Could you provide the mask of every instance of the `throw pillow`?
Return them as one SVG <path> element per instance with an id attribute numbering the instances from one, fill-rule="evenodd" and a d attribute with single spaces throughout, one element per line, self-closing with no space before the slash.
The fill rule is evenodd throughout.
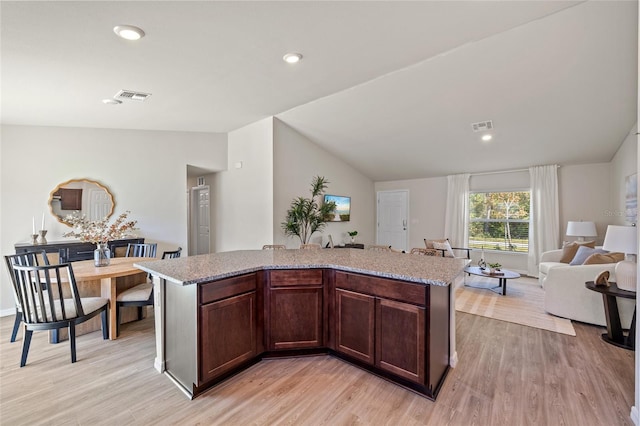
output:
<path id="1" fill-rule="evenodd" d="M 581 242 L 573 242 L 568 244 L 563 247 L 563 252 L 561 257 L 560 262 L 565 263 L 570 263 L 573 259 L 577 251 L 580 246 L 584 246 L 592 248 L 595 248 L 595 241 L 588 241 L 584 242 L 580 241 Z"/>
<path id="2" fill-rule="evenodd" d="M 574 257 L 570 263 L 570 265 L 581 265 L 585 262 L 587 258 L 593 254 L 598 253 L 603 254 L 608 253 L 606 250 L 593 248 L 584 246 L 579 246 L 576 253 Z"/>
<path id="3" fill-rule="evenodd" d="M 425 239 L 425 245 L 427 249 L 431 249 L 435 248 L 433 244 L 435 243 L 433 242 L 441 243 L 448 242 L 448 239 L 441 239 L 429 240 Z"/>
<path id="4" fill-rule="evenodd" d="M 584 261 L 583 265 L 596 264 L 603 264 L 616 263 L 624 260 L 624 253 L 614 252 L 610 253 L 603 254 L 595 253 L 591 255 Z"/>
<path id="5" fill-rule="evenodd" d="M 448 241 L 442 242 L 438 242 L 434 241 L 433 244 L 433 248 L 435 249 L 442 250 L 446 250 L 444 253 L 444 257 L 451 257 L 451 258 L 455 257 L 449 242 Z"/>

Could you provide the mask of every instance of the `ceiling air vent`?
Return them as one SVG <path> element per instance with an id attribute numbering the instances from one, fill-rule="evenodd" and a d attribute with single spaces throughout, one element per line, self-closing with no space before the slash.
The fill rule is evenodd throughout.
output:
<path id="1" fill-rule="evenodd" d="M 486 131 L 491 130 L 493 129 L 493 125 L 491 120 L 487 120 L 489 121 L 484 121 L 470 124 L 472 127 L 474 132 L 482 132 Z"/>
<path id="2" fill-rule="evenodd" d="M 146 93 L 138 92 L 127 90 L 120 90 L 114 97 L 114 99 L 126 100 L 141 101 L 139 102 L 146 100 L 152 94 Z"/>

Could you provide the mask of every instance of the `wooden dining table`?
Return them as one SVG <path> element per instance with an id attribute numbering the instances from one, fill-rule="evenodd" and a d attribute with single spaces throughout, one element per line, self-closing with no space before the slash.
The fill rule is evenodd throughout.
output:
<path id="1" fill-rule="evenodd" d="M 116 298 L 118 293 L 143 282 L 147 279 L 147 274 L 133 265 L 136 263 L 147 260 L 153 260 L 152 258 L 130 257 L 118 257 L 110 259 L 110 265 L 106 266 L 96 267 L 93 260 L 72 262 L 72 267 L 79 291 L 82 296 L 98 296 L 109 299 L 109 336 L 111 340 L 115 340 L 117 336 Z M 123 315 L 123 323 L 129 318 Z"/>

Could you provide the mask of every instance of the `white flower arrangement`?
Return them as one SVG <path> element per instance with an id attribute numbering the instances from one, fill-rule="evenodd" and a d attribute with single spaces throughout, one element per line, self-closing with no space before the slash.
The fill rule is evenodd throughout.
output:
<path id="1" fill-rule="evenodd" d="M 137 221 L 133 220 L 127 220 L 129 211 L 124 212 L 117 217 L 113 224 L 109 225 L 107 216 L 101 220 L 89 221 L 84 214 L 80 216 L 77 211 L 72 214 L 65 217 L 64 221 L 73 227 L 73 231 L 63 234 L 64 237 L 75 237 L 84 242 L 90 242 L 96 244 L 103 244 L 130 236 L 135 228 Z"/>

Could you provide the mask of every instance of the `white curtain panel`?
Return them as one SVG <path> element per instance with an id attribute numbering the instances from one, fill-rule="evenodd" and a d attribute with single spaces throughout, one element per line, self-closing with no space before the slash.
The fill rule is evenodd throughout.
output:
<path id="1" fill-rule="evenodd" d="M 531 184 L 531 195 L 529 241 L 528 270 L 528 275 L 537 277 L 539 260 L 543 252 L 559 248 L 559 207 L 558 196 L 557 165 L 547 165 L 545 166 L 537 166 L 529 168 Z"/>
<path id="2" fill-rule="evenodd" d="M 447 176 L 448 187 L 445 217 L 445 230 L 444 237 L 449 238 L 450 242 L 453 247 L 466 247 L 468 239 L 469 196 L 469 180 L 470 174 L 459 174 L 457 175 L 451 175 Z"/>

